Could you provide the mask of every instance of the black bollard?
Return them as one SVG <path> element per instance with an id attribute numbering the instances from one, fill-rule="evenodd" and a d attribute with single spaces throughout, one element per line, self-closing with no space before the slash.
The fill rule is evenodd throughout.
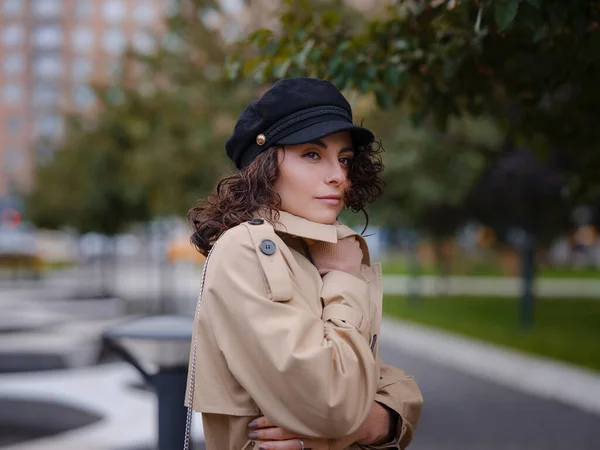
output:
<path id="1" fill-rule="evenodd" d="M 158 450 L 178 450 L 183 448 L 186 423 L 186 416 L 187 410 L 183 402 L 185 395 L 187 379 L 187 367 L 158 370 L 160 371 L 152 376 L 152 382 L 155 387 L 158 401 Z"/>
<path id="2" fill-rule="evenodd" d="M 525 232 L 525 236 L 521 251 L 521 270 L 522 280 L 520 310 L 520 324 L 523 329 L 529 329 L 533 325 L 534 317 L 534 288 L 535 266 L 535 253 L 536 245 L 535 236 L 529 232 Z"/>
<path id="3" fill-rule="evenodd" d="M 137 370 L 148 384 L 153 386 L 157 395 L 158 423 L 158 450 L 180 450 L 184 444 L 187 410 L 184 404 L 187 381 L 187 368 L 193 323 L 193 316 L 150 316 L 117 325 L 105 331 L 103 335 L 106 347 L 120 356 Z M 158 369 L 157 373 L 148 373 L 144 367 L 149 365 Z"/>

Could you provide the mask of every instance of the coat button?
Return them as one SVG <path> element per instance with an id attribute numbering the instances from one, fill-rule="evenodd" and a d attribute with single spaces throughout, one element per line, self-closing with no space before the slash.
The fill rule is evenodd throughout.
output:
<path id="1" fill-rule="evenodd" d="M 265 255 L 272 255 L 274 254 L 276 250 L 276 246 L 274 242 L 270 240 L 266 239 L 261 242 L 260 249 Z"/>
<path id="2" fill-rule="evenodd" d="M 248 223 L 252 225 L 261 225 L 264 223 L 264 219 L 260 218 L 253 218 L 249 220 Z"/>

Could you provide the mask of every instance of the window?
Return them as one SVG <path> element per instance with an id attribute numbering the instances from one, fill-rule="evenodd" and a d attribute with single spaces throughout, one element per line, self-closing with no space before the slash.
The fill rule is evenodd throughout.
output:
<path id="1" fill-rule="evenodd" d="M 104 35 L 103 40 L 103 46 L 105 50 L 109 53 L 114 55 L 122 52 L 127 44 L 127 40 L 123 32 L 117 29 L 112 29 L 107 31 Z"/>
<path id="2" fill-rule="evenodd" d="M 20 44 L 24 41 L 25 37 L 25 31 L 22 25 L 13 24 L 5 27 L 2 33 L 2 40 L 4 45 L 8 47 L 16 46 Z"/>
<path id="3" fill-rule="evenodd" d="M 35 133 L 37 136 L 52 137 L 57 137 L 61 135 L 63 131 L 63 121 L 61 116 L 54 114 L 48 114 L 44 115 L 40 115 L 35 118 Z"/>
<path id="4" fill-rule="evenodd" d="M 3 71 L 6 76 L 11 76 L 18 75 L 24 71 L 25 67 L 25 59 L 21 54 L 17 54 L 13 53 L 6 56 L 3 61 Z"/>
<path id="5" fill-rule="evenodd" d="M 42 26 L 34 30 L 33 35 L 33 44 L 41 48 L 54 48 L 60 46 L 63 42 L 64 35 L 61 27 L 57 26 Z"/>
<path id="6" fill-rule="evenodd" d="M 22 86 L 12 83 L 4 86 L 2 93 L 2 99 L 4 104 L 10 105 L 15 104 L 21 101 L 23 97 L 24 93 Z"/>
<path id="7" fill-rule="evenodd" d="M 165 4 L 164 11 L 166 16 L 174 16 L 179 10 L 178 0 L 165 0 Z"/>
<path id="8" fill-rule="evenodd" d="M 221 6 L 224 13 L 227 14 L 236 14 L 240 12 L 244 7 L 244 1 L 242 0 L 230 0 L 222 2 L 221 1 Z"/>
<path id="9" fill-rule="evenodd" d="M 117 61 L 112 61 L 107 64 L 106 67 L 106 75 L 109 77 L 113 77 L 119 75 L 121 72 L 122 66 L 120 60 L 115 60 Z"/>
<path id="10" fill-rule="evenodd" d="M 133 11 L 133 16 L 136 21 L 143 24 L 150 24 L 155 18 L 155 7 L 153 3 L 146 0 L 139 0 L 135 7 Z"/>
<path id="11" fill-rule="evenodd" d="M 15 17 L 20 15 L 23 11 L 24 2 L 21 0 L 2 0 L 2 15 L 8 17 Z"/>
<path id="12" fill-rule="evenodd" d="M 40 142 L 36 147 L 35 151 L 36 153 L 37 161 L 43 163 L 47 163 L 54 157 L 55 147 L 48 142 Z"/>
<path id="13" fill-rule="evenodd" d="M 79 19 L 86 19 L 92 16 L 94 10 L 94 6 L 91 0 L 78 0 L 75 5 L 75 16 Z"/>
<path id="14" fill-rule="evenodd" d="M 82 81 L 86 79 L 91 73 L 93 69 L 92 63 L 88 59 L 84 58 L 77 58 L 73 61 L 72 70 L 72 77 L 77 81 Z"/>
<path id="15" fill-rule="evenodd" d="M 215 30 L 221 27 L 223 20 L 223 16 L 213 8 L 209 8 L 201 14 L 201 19 L 205 26 L 210 29 Z"/>
<path id="16" fill-rule="evenodd" d="M 6 170 L 13 170 L 20 166 L 23 160 L 23 151 L 19 149 L 15 148 L 9 148 L 5 150 L 3 161 L 3 168 Z"/>
<path id="17" fill-rule="evenodd" d="M 22 127 L 22 122 L 20 117 L 18 116 L 10 116 L 5 119 L 5 130 L 9 133 L 17 133 L 21 131 Z"/>
<path id="18" fill-rule="evenodd" d="M 152 37 L 148 33 L 144 32 L 136 32 L 133 37 L 133 45 L 136 50 L 141 53 L 149 53 L 153 50 L 154 46 L 154 41 Z"/>
<path id="19" fill-rule="evenodd" d="M 63 0 L 32 0 L 32 10 L 35 16 L 47 18 L 48 17 L 59 17 L 63 7 Z"/>
<path id="20" fill-rule="evenodd" d="M 103 6 L 103 14 L 106 21 L 111 23 L 118 22 L 122 21 L 125 17 L 126 13 L 126 8 L 125 3 L 121 0 L 108 0 Z"/>
<path id="21" fill-rule="evenodd" d="M 43 81 L 35 84 L 32 93 L 32 102 L 34 107 L 44 107 L 53 106 L 57 104 L 59 100 L 60 91 L 60 87 L 58 82 L 47 81 Z"/>
<path id="22" fill-rule="evenodd" d="M 88 51 L 93 47 L 95 39 L 95 35 L 91 29 L 81 27 L 76 29 L 73 33 L 71 38 L 72 42 L 72 47 L 77 51 L 84 52 Z"/>
<path id="23" fill-rule="evenodd" d="M 94 93 L 92 89 L 86 85 L 82 84 L 74 87 L 72 92 L 73 98 L 76 104 L 81 107 L 85 107 L 89 106 L 93 104 L 95 99 Z"/>
<path id="24" fill-rule="evenodd" d="M 57 77 L 61 75 L 63 71 L 63 64 L 62 57 L 57 54 L 53 55 L 45 55 L 37 57 L 34 62 L 33 69 L 35 75 L 39 77 Z"/>

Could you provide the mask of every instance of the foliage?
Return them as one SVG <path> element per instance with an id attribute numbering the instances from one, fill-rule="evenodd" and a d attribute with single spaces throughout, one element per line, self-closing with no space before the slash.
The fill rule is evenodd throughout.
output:
<path id="1" fill-rule="evenodd" d="M 36 184 L 26 203 L 26 214 L 36 225 L 48 228 L 71 227 L 81 232 L 96 232 L 112 235 L 122 232 L 129 222 L 148 219 L 147 201 L 144 192 L 137 186 L 129 182 L 130 153 L 131 145 L 123 128 L 124 124 L 118 116 L 104 116 L 102 121 L 93 129 L 86 129 L 79 120 L 73 120 L 70 126 L 69 138 L 50 163 L 37 168 Z"/>
<path id="2" fill-rule="evenodd" d="M 426 127 L 415 127 L 408 123 L 401 123 L 380 132 L 386 144 L 384 179 L 387 187 L 385 197 L 372 208 L 377 218 L 392 227 L 415 226 L 437 236 L 451 235 L 463 223 L 467 216 L 464 210 L 464 202 L 481 173 L 491 155 L 495 154 L 500 137 L 498 132 L 488 120 L 471 118 L 462 120 L 453 120 L 445 134 Z M 382 123 L 381 113 L 373 119 L 377 123 Z"/>
<path id="3" fill-rule="evenodd" d="M 594 106 L 600 103 L 600 88 L 596 81 L 600 73 L 600 35 L 598 31 L 599 2 L 592 0 L 478 0 L 453 1 L 434 0 L 393 2 L 380 17 L 359 19 L 347 9 L 331 7 L 324 12 L 315 12 L 314 6 L 324 2 L 287 0 L 284 5 L 277 30 L 258 30 L 244 42 L 229 64 L 230 77 L 251 76 L 260 81 L 269 81 L 289 76 L 312 76 L 329 79 L 342 89 L 375 96 L 381 109 L 401 105 L 417 124 L 430 119 L 440 130 L 446 130 L 451 116 L 494 116 L 516 142 L 526 142 L 544 159 L 551 149 L 560 149 L 566 162 L 563 169 L 569 172 L 570 195 L 579 200 L 585 200 L 594 189 L 600 158 L 600 128 L 593 125 L 596 117 Z"/>
<path id="4" fill-rule="evenodd" d="M 562 181 L 557 170 L 538 161 L 529 150 L 521 148 L 503 152 L 483 174 L 470 194 L 469 203 L 474 215 L 484 223 L 494 228 L 501 239 L 512 244 L 517 248 L 522 247 L 523 232 L 528 232 L 535 236 L 539 244 L 549 244 L 556 236 L 569 227 L 569 219 L 561 199 Z"/>

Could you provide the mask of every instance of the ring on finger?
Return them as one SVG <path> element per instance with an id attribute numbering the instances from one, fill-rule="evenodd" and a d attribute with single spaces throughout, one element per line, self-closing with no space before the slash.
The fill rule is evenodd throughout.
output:
<path id="1" fill-rule="evenodd" d="M 302 439 L 299 439 L 299 441 L 301 446 L 301 450 L 305 450 L 305 445 Z"/>

